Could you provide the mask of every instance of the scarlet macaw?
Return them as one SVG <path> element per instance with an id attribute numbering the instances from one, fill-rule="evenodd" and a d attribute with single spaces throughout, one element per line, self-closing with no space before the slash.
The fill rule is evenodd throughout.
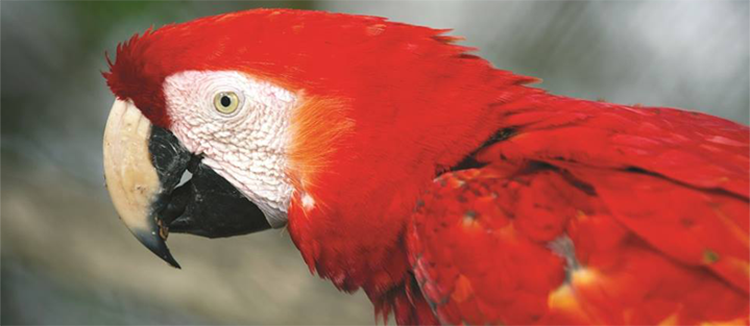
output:
<path id="1" fill-rule="evenodd" d="M 143 244 L 173 266 L 179 267 L 164 243 L 170 231 L 213 237 L 225 237 L 285 226 L 310 269 L 348 293 L 362 288 L 381 315 L 394 314 L 398 324 L 647 324 L 748 323 L 749 251 L 748 239 L 749 127 L 704 114 L 668 108 L 636 107 L 555 96 L 527 85 L 537 80 L 494 68 L 440 30 L 393 22 L 376 17 L 274 9 L 230 13 L 150 30 L 119 45 L 105 77 L 116 98 L 104 134 L 105 175 L 112 200 L 122 220 Z M 193 174 L 187 183 L 177 186 L 185 170 Z"/>

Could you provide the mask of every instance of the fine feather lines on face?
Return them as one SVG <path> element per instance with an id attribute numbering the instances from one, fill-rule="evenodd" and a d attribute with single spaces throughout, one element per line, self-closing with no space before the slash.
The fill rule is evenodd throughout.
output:
<path id="1" fill-rule="evenodd" d="M 333 169 L 329 169 L 331 162 L 331 157 L 343 144 L 344 138 L 353 131 L 356 123 L 345 114 L 350 107 L 346 100 L 336 98 L 314 97 L 306 97 L 303 92 L 299 97 L 301 104 L 294 109 L 291 119 L 290 129 L 291 141 L 287 154 L 289 165 L 289 173 L 292 180 L 297 183 L 298 188 L 306 192 L 310 192 L 317 187 L 318 175 L 324 171 L 327 173 L 335 173 Z"/>
<path id="2" fill-rule="evenodd" d="M 286 174 L 288 163 L 286 155 L 290 142 L 290 122 L 291 112 L 298 102 L 293 93 L 264 80 L 236 71 L 184 71 L 168 77 L 164 84 L 168 114 L 172 123 L 171 131 L 191 153 L 203 156 L 203 163 L 211 167 L 260 208 L 272 226 L 279 227 L 286 223 L 288 210 L 294 188 Z"/>

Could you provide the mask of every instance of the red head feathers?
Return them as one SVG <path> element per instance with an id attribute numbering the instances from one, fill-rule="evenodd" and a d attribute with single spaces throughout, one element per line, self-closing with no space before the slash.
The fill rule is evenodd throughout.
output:
<path id="1" fill-rule="evenodd" d="M 351 290 L 364 285 L 370 294 L 385 290 L 384 282 L 398 282 L 404 273 L 387 274 L 386 258 L 394 269 L 405 269 L 405 259 L 390 260 L 408 215 L 418 194 L 438 172 L 454 165 L 496 131 L 497 122 L 501 117 L 496 107 L 533 90 L 517 85 L 535 80 L 492 68 L 486 60 L 465 53 L 469 48 L 451 44 L 459 38 L 441 35 L 447 31 L 391 22 L 383 18 L 302 11 L 274 10 L 255 10 L 210 17 L 149 31 L 118 46 L 116 61 L 104 75 L 112 91 L 121 99 L 131 99 L 154 124 L 168 128 L 170 120 L 166 113 L 162 84 L 169 75 L 186 70 L 234 70 L 271 82 L 298 94 L 302 101 L 292 121 L 293 137 L 288 154 L 291 167 L 289 173 L 298 190 L 289 212 L 289 230 L 309 265 L 341 286 Z M 300 206 L 300 193 L 310 194 L 318 205 L 314 212 L 305 212 Z"/>
<path id="2" fill-rule="evenodd" d="M 240 70 L 274 81 L 278 84 L 296 89 L 304 88 L 306 92 L 342 93 L 358 86 L 353 84 L 369 84 L 368 80 L 353 80 L 353 78 L 377 78 L 382 80 L 371 84 L 411 84 L 406 71 L 389 71 L 391 63 L 414 65 L 417 59 L 425 64 L 418 70 L 440 72 L 445 62 L 438 57 L 475 58 L 464 53 L 468 48 L 448 44 L 460 38 L 440 35 L 446 31 L 391 22 L 379 17 L 357 16 L 319 12 L 273 9 L 261 9 L 208 17 L 181 24 L 168 25 L 156 30 L 149 29 L 141 35 L 136 34 L 128 41 L 117 46 L 115 63 L 108 60 L 111 71 L 103 73 L 111 90 L 121 99 L 131 99 L 155 125 L 168 126 L 162 83 L 167 76 L 183 70 Z M 484 60 L 462 60 L 469 64 L 489 73 L 488 64 Z M 518 81 L 529 80 L 516 77 Z M 394 73 L 396 78 L 387 78 Z"/>

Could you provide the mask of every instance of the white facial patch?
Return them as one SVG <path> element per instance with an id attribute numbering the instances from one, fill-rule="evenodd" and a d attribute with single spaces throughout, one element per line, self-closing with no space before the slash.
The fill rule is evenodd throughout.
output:
<path id="1" fill-rule="evenodd" d="M 204 156 L 202 162 L 228 181 L 262 210 L 271 226 L 277 228 L 286 225 L 288 208 L 294 188 L 286 177 L 286 149 L 289 142 L 289 125 L 291 112 L 298 101 L 294 94 L 282 88 L 235 71 L 185 71 L 166 77 L 163 87 L 167 106 L 167 112 L 172 122 L 171 130 L 187 149 L 195 154 Z M 237 95 L 239 106 L 231 113 L 220 112 L 216 107 L 216 94 L 231 92 Z"/>

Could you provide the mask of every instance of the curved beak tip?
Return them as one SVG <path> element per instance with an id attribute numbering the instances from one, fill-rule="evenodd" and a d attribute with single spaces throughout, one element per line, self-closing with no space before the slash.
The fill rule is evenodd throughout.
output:
<path id="1" fill-rule="evenodd" d="M 181 269 L 181 267 L 171 254 L 164 240 L 160 237 L 158 232 L 145 230 L 141 231 L 134 231 L 132 232 L 139 241 L 152 252 L 169 264 L 177 269 Z"/>
<path id="2" fill-rule="evenodd" d="M 116 100 L 113 106 L 105 128 L 103 147 L 104 169 L 107 189 L 120 218 L 143 245 L 172 266 L 176 268 L 181 268 L 169 251 L 165 243 L 166 235 L 166 229 L 161 226 L 161 219 L 154 217 L 154 202 L 163 189 L 161 181 L 153 162 L 149 147 L 152 127 L 150 122 L 132 102 Z"/>
<path id="3" fill-rule="evenodd" d="M 103 156 L 105 184 L 119 217 L 135 237 L 152 252 L 173 267 L 181 268 L 170 252 L 166 244 L 168 232 L 185 233 L 213 238 L 234 236 L 268 229 L 272 227 L 259 207 L 250 201 L 226 180 L 210 168 L 200 163 L 200 157 L 189 152 L 170 131 L 152 124 L 131 101 L 115 100 L 105 127 L 103 143 Z M 190 180 L 182 184 L 178 183 L 186 170 L 192 173 Z"/>

